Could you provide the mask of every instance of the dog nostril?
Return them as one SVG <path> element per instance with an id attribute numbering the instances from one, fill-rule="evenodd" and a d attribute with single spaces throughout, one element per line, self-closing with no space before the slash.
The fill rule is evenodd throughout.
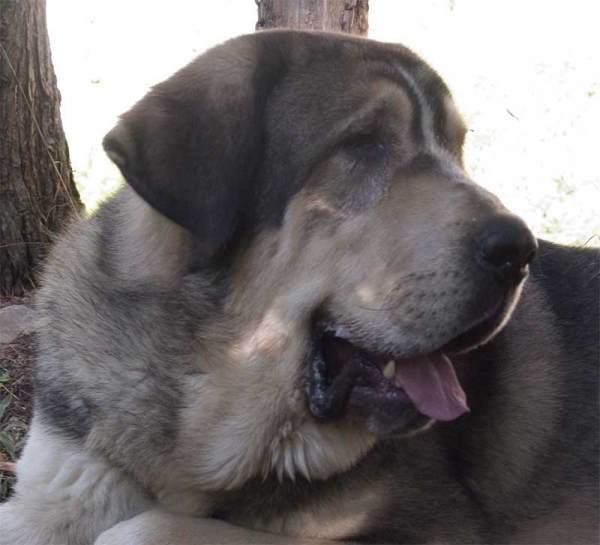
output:
<path id="1" fill-rule="evenodd" d="M 533 260 L 537 249 L 537 241 L 524 222 L 515 216 L 500 215 L 489 218 L 481 224 L 477 243 L 480 254 L 486 262 L 492 266 L 505 277 L 520 271 Z"/>

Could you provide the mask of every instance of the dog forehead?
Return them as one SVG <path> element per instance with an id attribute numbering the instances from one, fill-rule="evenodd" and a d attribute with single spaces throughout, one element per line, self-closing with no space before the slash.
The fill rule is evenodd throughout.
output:
<path id="1" fill-rule="evenodd" d="M 170 78 L 155 87 L 155 91 L 170 102 L 190 112 L 199 107 L 197 89 L 204 89 L 203 101 L 208 101 L 217 106 L 222 103 L 231 103 L 236 95 L 251 108 L 263 101 L 271 105 L 272 128 L 275 132 L 280 127 L 298 132 L 307 126 L 306 120 L 312 116 L 321 133 L 324 125 L 344 116 L 351 116 L 353 112 L 375 96 L 385 80 L 387 85 L 392 84 L 401 92 L 409 96 L 416 112 L 425 104 L 442 119 L 452 107 L 452 98 L 446 85 L 433 69 L 411 50 L 399 44 L 388 44 L 357 37 L 334 33 L 287 30 L 269 30 L 232 39 L 204 53 Z M 222 114 L 230 116 L 235 113 L 223 108 Z M 248 102 L 241 97 L 255 97 Z M 399 104 L 389 103 L 390 110 Z"/>
<path id="2" fill-rule="evenodd" d="M 296 79 L 303 75 L 310 76 L 318 75 L 320 79 L 312 83 L 318 85 L 321 80 L 331 84 L 332 80 L 350 81 L 369 83 L 364 78 L 376 67 L 388 66 L 398 72 L 410 71 L 416 79 L 422 80 L 424 85 L 433 80 L 441 88 L 445 88 L 442 80 L 416 53 L 401 44 L 391 44 L 338 33 L 276 29 L 236 37 L 214 47 L 199 56 L 179 72 L 180 77 L 173 79 L 169 88 L 180 93 L 193 90 L 195 80 L 210 78 L 223 83 L 239 84 L 241 78 L 252 77 L 252 81 L 245 82 L 261 86 L 260 76 L 278 76 L 279 81 L 289 76 Z M 205 57 L 211 58 L 209 63 L 203 62 Z M 249 90 L 245 86 L 240 92 Z"/>

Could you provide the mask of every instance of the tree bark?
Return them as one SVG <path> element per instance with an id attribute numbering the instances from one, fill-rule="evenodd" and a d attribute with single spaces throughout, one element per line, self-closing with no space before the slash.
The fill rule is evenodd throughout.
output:
<path id="1" fill-rule="evenodd" d="M 258 5 L 258 16 L 257 29 L 282 28 L 289 28 L 341 32 L 363 36 L 368 35 L 368 0 L 259 0 Z"/>
<path id="2" fill-rule="evenodd" d="M 54 235 L 74 212 L 82 208 L 70 166 L 69 153 L 60 115 L 60 97 L 51 58 L 46 19 L 46 0 L 0 0 L 0 294 L 21 294 L 34 284 L 36 271 Z"/>

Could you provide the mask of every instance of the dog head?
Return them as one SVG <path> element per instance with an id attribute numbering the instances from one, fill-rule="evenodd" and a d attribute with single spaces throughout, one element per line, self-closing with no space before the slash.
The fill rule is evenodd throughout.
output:
<path id="1" fill-rule="evenodd" d="M 441 78 L 418 57 L 404 47 L 333 34 L 272 31 L 241 37 L 214 48 L 156 87 L 124 116 L 103 145 L 137 195 L 193 237 L 188 261 L 202 264 L 180 274 L 202 274 L 203 265 L 218 269 L 223 296 L 209 326 L 199 332 L 198 376 L 186 378 L 179 458 L 204 488 L 230 488 L 272 470 L 282 475 L 323 478 L 352 466 L 382 435 L 414 433 L 437 420 L 452 420 L 469 409 L 451 363 L 452 355 L 475 348 L 495 335 L 509 319 L 537 243 L 523 222 L 505 209 L 497 198 L 473 183 L 462 168 L 462 151 L 465 127 Z"/>

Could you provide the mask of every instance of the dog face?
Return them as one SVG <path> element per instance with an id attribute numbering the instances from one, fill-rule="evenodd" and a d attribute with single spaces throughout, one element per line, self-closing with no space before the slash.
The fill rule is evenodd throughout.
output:
<path id="1" fill-rule="evenodd" d="M 437 420 L 452 420 L 469 409 L 449 358 L 488 341 L 510 317 L 537 243 L 522 221 L 509 213 L 495 197 L 473 183 L 461 167 L 465 128 L 444 83 L 433 70 L 406 48 L 338 35 L 273 30 L 239 38 L 211 50 L 153 90 L 126 115 L 104 141 L 105 148 L 136 193 L 170 221 L 150 212 L 136 220 L 139 240 L 163 224 L 182 231 L 185 266 L 169 269 L 171 275 L 202 275 L 204 270 L 218 270 L 220 297 L 209 323 L 197 332 L 196 373 L 181 379 L 180 436 L 173 456 L 195 484 L 206 489 L 234 488 L 253 476 L 270 473 L 321 479 L 352 466 L 381 436 L 421 431 Z M 162 243 L 156 255 L 170 256 Z"/>

